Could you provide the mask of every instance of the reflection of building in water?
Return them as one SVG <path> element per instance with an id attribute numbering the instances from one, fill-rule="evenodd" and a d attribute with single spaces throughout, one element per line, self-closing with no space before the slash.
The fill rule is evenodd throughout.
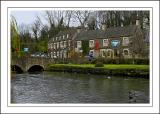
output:
<path id="1" fill-rule="evenodd" d="M 135 25 L 124 26 L 120 27 L 113 27 L 109 28 L 104 24 L 103 23 L 101 29 L 95 30 L 87 30 L 89 29 L 79 27 L 65 31 L 60 32 L 60 33 L 51 40 L 49 41 L 48 46 L 50 57 L 55 58 L 71 58 L 73 53 L 77 53 L 80 57 L 88 55 L 92 52 L 93 53 L 93 57 L 118 58 L 133 58 L 131 57 L 140 58 L 145 58 L 150 56 L 148 56 L 149 50 L 149 35 L 146 35 L 146 33 L 149 33 L 149 30 L 143 29 L 142 28 L 138 19 L 137 19 Z"/>

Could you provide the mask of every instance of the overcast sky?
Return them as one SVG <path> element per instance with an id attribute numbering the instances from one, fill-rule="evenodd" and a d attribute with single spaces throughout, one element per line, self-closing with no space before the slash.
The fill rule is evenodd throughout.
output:
<path id="1" fill-rule="evenodd" d="M 11 15 L 15 17 L 16 20 L 18 25 L 25 24 L 29 24 L 30 25 L 35 21 L 37 16 L 39 16 L 44 24 L 45 22 L 46 24 L 46 20 L 44 18 L 44 11 L 25 11 L 21 10 L 23 11 L 11 11 Z"/>

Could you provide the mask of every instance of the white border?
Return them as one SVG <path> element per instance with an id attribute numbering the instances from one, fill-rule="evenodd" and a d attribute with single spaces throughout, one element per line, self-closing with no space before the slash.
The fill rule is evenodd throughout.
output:
<path id="1" fill-rule="evenodd" d="M 153 29 L 154 37 L 153 44 L 154 42 L 153 49 L 156 49 L 156 53 L 159 52 L 155 46 L 160 46 L 158 45 L 159 41 L 158 32 L 159 28 L 156 26 L 159 21 L 159 17 L 157 17 L 157 14 L 159 14 L 158 6 L 159 2 L 138 2 L 138 4 L 134 1 L 129 2 L 125 1 L 112 1 L 114 2 L 108 1 L 99 2 L 95 1 L 91 3 L 89 2 L 80 1 L 74 2 L 73 1 L 67 2 L 62 1 L 58 2 L 59 1 L 49 2 L 37 2 L 26 2 L 28 1 L 14 2 L 10 1 L 6 2 L 2 1 L 2 19 L 1 23 L 3 28 L 1 31 L 2 34 L 1 39 L 2 37 L 1 42 L 4 42 L 3 44 L 1 43 L 1 51 L 4 56 L 0 57 L 2 62 L 1 67 L 4 70 L 1 70 L 1 81 L 1 91 L 2 95 L 1 98 L 2 108 L 2 112 L 12 113 L 13 112 L 19 112 L 24 113 L 30 112 L 34 113 L 35 112 L 40 113 L 53 112 L 57 113 L 58 112 L 64 113 L 62 112 L 77 112 L 81 113 L 86 112 L 84 113 L 90 112 L 94 113 L 115 112 L 113 113 L 119 112 L 123 112 L 123 113 L 127 112 L 131 110 L 132 113 L 136 112 L 140 113 L 141 112 L 147 112 L 145 113 L 154 112 L 152 111 L 157 112 L 159 111 L 157 110 L 159 105 L 158 94 L 155 94 L 155 92 L 159 92 L 158 84 L 159 86 L 158 80 L 159 82 L 159 76 L 157 76 L 159 69 L 159 65 L 156 64 L 159 59 L 159 54 L 155 56 L 153 56 L 154 60 L 153 62 L 154 66 L 153 73 L 155 75 L 154 78 L 151 77 L 150 83 L 152 80 L 155 82 L 150 84 L 150 89 L 152 85 L 153 83 L 153 96 L 150 94 L 151 98 L 153 97 L 153 104 L 154 102 L 153 107 L 147 107 L 152 105 L 152 101 L 149 105 L 147 104 L 99 104 L 99 106 L 109 106 L 111 107 L 44 107 L 43 108 L 44 104 L 21 104 L 15 105 L 8 103 L 11 106 L 43 106 L 41 107 L 7 107 L 7 94 L 6 96 L 7 91 L 7 81 L 11 82 L 9 81 L 11 80 L 7 80 L 7 67 L 10 68 L 10 61 L 8 61 L 8 65 L 6 64 L 7 62 L 7 26 L 7 7 L 45 7 L 43 6 L 49 7 L 152 7 L 154 8 L 153 17 Z M 93 106 L 98 106 L 97 104 L 76 104 L 76 106 L 88 106 L 86 105 Z M 49 104 L 46 106 L 66 106 L 66 104 Z M 75 104 L 67 104 L 67 106 L 75 106 Z M 152 28 L 150 29 L 151 31 L 150 38 L 152 38 Z M 138 106 L 136 107 L 122 107 L 124 106 Z M 22 10 L 20 9 L 14 8 L 14 10 Z M 130 10 L 135 10 L 135 8 L 131 8 Z M 129 9 L 123 8 L 121 9 L 125 10 Z M 10 45 L 8 45 L 8 49 L 10 49 Z M 118 10 L 116 8 L 112 8 L 112 10 L 114 9 Z M 10 28 L 9 24 L 8 26 L 8 30 Z M 10 85 L 8 82 L 8 87 L 10 87 Z M 36 9 L 40 11 L 40 8 Z M 114 107 L 116 106 L 122 106 L 120 107 Z M 151 21 L 152 23 L 152 17 L 151 19 L 150 17 Z M 139 107 L 141 106 L 146 106 L 144 107 Z M 8 20 L 9 23 L 11 21 L 9 20 Z M 151 43 L 152 45 L 152 40 L 151 39 Z M 152 71 L 151 73 L 150 71 L 151 75 L 152 76 Z M 9 91 L 11 89 L 9 88 L 8 88 Z M 33 109 L 34 110 L 29 110 L 29 109 Z M 8 39 L 9 41 L 9 37 L 8 35 Z M 151 44 L 150 48 L 152 48 Z M 155 55 L 155 51 L 154 54 L 152 55 Z M 10 55 L 9 52 L 8 55 Z M 37 6 L 34 5 L 36 4 Z M 3 63 L 3 68 L 2 66 Z"/>

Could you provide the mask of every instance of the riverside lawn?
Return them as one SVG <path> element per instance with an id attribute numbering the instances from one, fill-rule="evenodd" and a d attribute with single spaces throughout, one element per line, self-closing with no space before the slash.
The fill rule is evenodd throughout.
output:
<path id="1" fill-rule="evenodd" d="M 139 65 L 123 64 L 118 65 L 116 64 L 104 64 L 103 67 L 95 67 L 95 64 L 51 64 L 49 65 L 47 70 L 49 71 L 68 72 L 85 73 L 102 75 L 113 76 L 126 76 L 146 78 L 150 79 L 149 78 L 149 65 Z"/>
<path id="2" fill-rule="evenodd" d="M 104 67 L 99 67 L 97 68 L 106 69 L 136 69 L 149 70 L 149 65 L 134 65 L 128 64 L 130 65 L 126 64 L 119 64 L 121 65 L 117 64 L 119 65 L 115 64 L 104 64 Z M 55 67 L 64 68 L 68 68 L 66 67 L 71 68 L 89 68 L 93 69 L 98 67 L 95 67 L 95 64 L 53 64 L 49 65 L 50 68 Z"/>

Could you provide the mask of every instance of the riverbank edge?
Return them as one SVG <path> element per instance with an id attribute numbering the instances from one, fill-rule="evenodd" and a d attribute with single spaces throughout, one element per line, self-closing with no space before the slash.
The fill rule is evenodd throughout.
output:
<path id="1" fill-rule="evenodd" d="M 55 65 L 49 65 L 47 69 L 46 70 L 46 71 L 59 72 L 68 72 L 75 73 L 90 74 L 102 75 L 113 76 L 123 76 L 134 77 L 149 78 L 149 69 L 143 68 L 145 69 L 133 68 L 122 68 L 108 69 L 104 67 L 87 67 L 73 66 L 61 65 L 63 66 Z"/>

